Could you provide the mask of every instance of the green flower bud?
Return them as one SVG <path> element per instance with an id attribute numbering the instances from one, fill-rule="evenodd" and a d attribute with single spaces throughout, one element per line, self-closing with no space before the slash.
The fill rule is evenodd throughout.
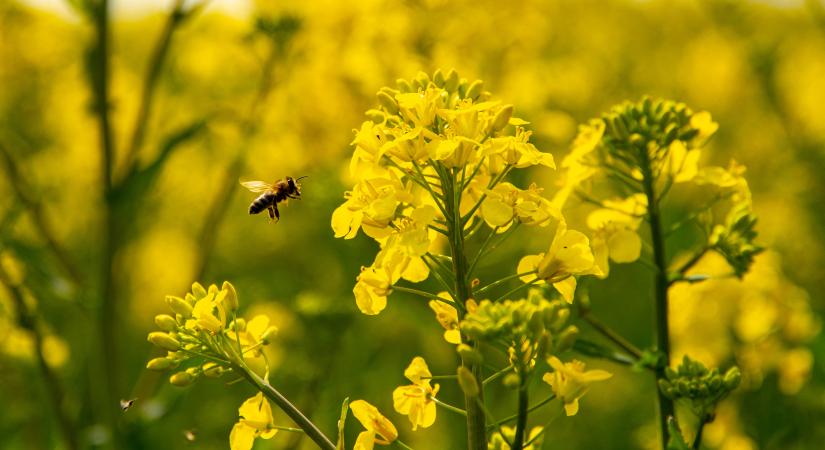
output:
<path id="1" fill-rule="evenodd" d="M 559 329 L 568 321 L 570 314 L 570 309 L 564 308 L 557 311 L 554 321 L 552 323 L 550 328 L 555 330 Z"/>
<path id="2" fill-rule="evenodd" d="M 533 336 L 539 336 L 543 333 L 545 329 L 542 315 L 539 311 L 535 311 L 530 317 L 528 322 L 528 326 Z"/>
<path id="3" fill-rule="evenodd" d="M 674 391 L 673 387 L 670 382 L 664 379 L 658 379 L 658 385 L 660 390 L 663 394 L 669 398 L 674 399 Z"/>
<path id="4" fill-rule="evenodd" d="M 573 345 L 579 333 L 579 331 L 577 327 L 573 325 L 570 325 L 560 333 L 557 339 L 556 338 L 555 352 L 560 353 L 570 349 Z"/>
<path id="5" fill-rule="evenodd" d="M 470 84 L 467 88 L 466 92 L 464 96 L 465 98 L 469 98 L 474 100 L 478 98 L 481 94 L 483 90 L 483 81 L 477 80 Z"/>
<path id="6" fill-rule="evenodd" d="M 221 376 L 224 371 L 222 367 L 217 364 L 213 362 L 208 362 L 202 366 L 202 371 L 204 375 L 210 378 L 217 378 Z"/>
<path id="7" fill-rule="evenodd" d="M 458 88 L 460 81 L 458 73 L 452 68 L 447 74 L 445 80 L 444 89 L 449 92 L 455 92 Z"/>
<path id="8" fill-rule="evenodd" d="M 185 300 L 188 304 L 193 306 L 197 301 L 197 299 L 193 294 L 189 293 L 187 293 L 184 298 Z"/>
<path id="9" fill-rule="evenodd" d="M 667 379 L 672 380 L 676 379 L 678 376 L 678 372 L 670 367 L 666 367 L 664 372 Z"/>
<path id="10" fill-rule="evenodd" d="M 469 369 L 464 366 L 459 366 L 457 370 L 457 376 L 460 387 L 467 397 L 475 397 L 479 395 L 480 390 L 479 385 L 475 377 Z"/>
<path id="11" fill-rule="evenodd" d="M 385 122 L 386 118 L 385 113 L 379 110 L 375 109 L 371 109 L 366 112 L 366 116 L 375 124 L 380 124 Z"/>
<path id="12" fill-rule="evenodd" d="M 169 307 L 176 313 L 187 319 L 191 317 L 193 308 L 191 304 L 184 300 L 179 297 L 173 296 L 167 296 L 166 301 Z"/>
<path id="13" fill-rule="evenodd" d="M 483 357 L 479 351 L 472 347 L 466 344 L 461 344 L 457 346 L 457 352 L 465 363 L 472 364 L 481 364 L 483 361 Z"/>
<path id="14" fill-rule="evenodd" d="M 463 98 L 467 98 L 466 96 L 466 92 L 469 85 L 469 81 L 465 78 L 461 78 L 459 81 L 457 90 L 460 97 Z"/>
<path id="15" fill-rule="evenodd" d="M 433 77 L 433 81 L 437 87 L 442 88 L 444 87 L 446 80 L 443 74 L 440 69 L 438 69 L 434 72 Z"/>
<path id="16" fill-rule="evenodd" d="M 277 334 L 278 330 L 278 328 L 274 326 L 270 326 L 261 336 L 261 340 L 264 345 L 268 345 Z"/>
<path id="17" fill-rule="evenodd" d="M 740 384 L 741 380 L 741 372 L 738 367 L 733 367 L 725 373 L 723 382 L 727 390 L 731 391 L 735 389 Z"/>
<path id="18" fill-rule="evenodd" d="M 549 332 L 545 330 L 540 336 L 538 340 L 537 355 L 538 358 L 545 359 L 551 356 L 553 348 L 553 340 L 552 336 Z"/>
<path id="19" fill-rule="evenodd" d="M 176 320 L 172 316 L 164 314 L 160 314 L 155 316 L 154 321 L 157 326 L 162 330 L 168 332 L 177 329 L 178 324 Z"/>
<path id="20" fill-rule="evenodd" d="M 419 71 L 416 76 L 415 79 L 416 82 L 421 89 L 425 89 L 429 86 L 430 80 L 429 75 L 422 71 Z"/>
<path id="21" fill-rule="evenodd" d="M 226 296 L 223 300 L 223 303 L 227 310 L 231 312 L 238 311 L 239 303 L 236 291 L 233 285 L 227 281 L 222 284 L 221 291 L 227 292 Z"/>
<path id="22" fill-rule="evenodd" d="M 511 372 L 504 376 L 502 382 L 504 386 L 510 389 L 516 389 L 520 386 L 521 380 L 520 376 L 518 374 Z"/>
<path id="23" fill-rule="evenodd" d="M 207 292 L 205 288 L 199 283 L 194 281 L 191 291 L 194 295 L 196 299 L 200 299 L 206 296 Z"/>
<path id="24" fill-rule="evenodd" d="M 236 318 L 233 324 L 230 324 L 230 329 L 234 331 L 239 332 L 245 331 L 246 327 L 246 323 L 245 319 L 241 318 Z"/>
<path id="25" fill-rule="evenodd" d="M 169 380 L 172 385 L 179 387 L 185 387 L 191 385 L 196 379 L 195 375 L 189 372 L 178 372 L 171 376 Z"/>
<path id="26" fill-rule="evenodd" d="M 492 131 L 499 131 L 503 129 L 508 125 L 509 121 L 513 114 L 514 110 L 513 105 L 507 105 L 502 107 L 499 111 L 495 116 L 492 125 Z"/>
<path id="27" fill-rule="evenodd" d="M 164 332 L 152 332 L 148 334 L 147 340 L 153 344 L 161 348 L 172 351 L 177 351 L 180 347 L 180 343 L 175 339 L 166 333 Z"/>
<path id="28" fill-rule="evenodd" d="M 382 91 L 377 93 L 377 98 L 382 107 L 390 114 L 397 114 L 399 110 L 398 105 L 395 99 L 385 92 Z"/>
<path id="29" fill-rule="evenodd" d="M 177 361 L 169 358 L 163 357 L 159 357 L 151 360 L 147 363 L 146 368 L 151 370 L 162 371 L 170 369 L 175 367 L 180 363 Z"/>
<path id="30" fill-rule="evenodd" d="M 412 86 L 407 80 L 400 78 L 396 80 L 396 84 L 400 92 L 407 93 L 414 92 L 414 90 Z"/>

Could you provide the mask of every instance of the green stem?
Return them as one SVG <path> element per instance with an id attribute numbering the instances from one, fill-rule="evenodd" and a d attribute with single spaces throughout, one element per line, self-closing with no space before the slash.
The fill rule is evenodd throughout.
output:
<path id="1" fill-rule="evenodd" d="M 473 297 L 467 277 L 468 266 L 464 246 L 463 220 L 460 216 L 459 204 L 461 196 L 461 190 L 456 188 L 455 174 L 444 169 L 436 166 L 442 181 L 442 187 L 445 194 L 445 216 L 450 234 L 449 240 L 455 279 L 454 297 L 455 301 L 466 309 L 466 302 Z M 486 419 L 483 409 L 483 391 L 477 396 L 472 396 L 465 394 L 465 405 L 467 424 L 468 450 L 487 450 Z M 462 359 L 462 365 L 468 368 L 480 385 L 481 367 L 467 360 Z M 476 345 L 462 332 L 462 342 L 471 346 Z M 459 320 L 463 319 L 464 311 L 459 308 L 458 313 Z"/>
<path id="2" fill-rule="evenodd" d="M 472 275 L 477 265 L 489 244 L 499 228 L 500 227 L 496 227 L 491 229 L 489 233 L 481 245 L 471 263 L 468 269 L 468 276 Z"/>
<path id="3" fill-rule="evenodd" d="M 665 377 L 664 371 L 670 364 L 670 348 L 668 314 L 668 289 L 669 285 L 665 243 L 659 207 L 659 202 L 654 187 L 655 179 L 652 174 L 649 156 L 645 148 L 640 150 L 643 187 L 648 203 L 648 213 L 655 268 L 654 275 L 654 301 L 657 349 L 663 356 L 663 362 L 657 365 L 656 376 L 657 382 L 656 386 L 659 408 L 659 420 L 662 442 L 662 450 L 666 449 L 668 440 L 668 432 L 667 417 L 675 417 L 673 401 L 664 395 L 658 387 L 658 380 Z"/>
<path id="4" fill-rule="evenodd" d="M 259 376 L 243 365 L 236 365 L 234 368 L 238 370 L 247 380 L 290 417 L 321 450 L 335 450 L 335 445 L 318 429 L 316 425 L 299 410 L 284 396 L 267 382 Z"/>
<path id="5" fill-rule="evenodd" d="M 476 295 L 480 295 L 480 294 L 507 282 L 524 276 L 529 275 L 536 273 L 536 270 L 531 270 L 533 271 L 524 272 L 511 275 L 505 277 L 480 288 L 475 291 Z"/>
<path id="6" fill-rule="evenodd" d="M 551 394 L 550 396 L 546 398 L 532 406 L 530 406 L 527 410 L 528 413 L 532 412 L 548 403 L 556 398 L 555 394 Z M 492 428 L 503 424 L 509 422 L 518 418 L 518 414 L 514 414 L 489 425 L 488 428 Z"/>
<path id="7" fill-rule="evenodd" d="M 696 450 L 700 449 L 702 440 L 703 430 L 706 423 L 706 422 L 703 417 L 699 424 L 692 446 L 693 449 Z"/>
<path id="8" fill-rule="evenodd" d="M 516 426 L 512 449 L 523 449 L 524 435 L 527 424 L 528 412 L 528 391 L 525 377 L 522 372 L 522 380 L 518 392 L 518 400 Z"/>
<path id="9" fill-rule="evenodd" d="M 580 316 L 586 321 L 597 331 L 621 348 L 639 360 L 642 356 L 642 351 L 618 333 L 613 330 L 608 326 L 593 316 L 588 312 Z"/>
<path id="10" fill-rule="evenodd" d="M 467 413 L 466 411 L 456 407 L 448 404 L 439 400 L 434 397 L 429 397 L 429 399 L 439 406 L 445 409 L 455 413 L 466 417 Z"/>
<path id="11" fill-rule="evenodd" d="M 484 380 L 483 379 L 482 385 L 485 385 L 496 380 L 500 378 L 509 372 L 513 370 L 513 365 L 505 367 L 505 368 L 498 371 Z"/>
<path id="12" fill-rule="evenodd" d="M 506 299 L 515 293 L 521 290 L 538 284 L 541 280 L 533 280 L 533 281 L 526 283 L 520 285 L 514 288 L 497 298 L 494 302 L 498 302 Z"/>

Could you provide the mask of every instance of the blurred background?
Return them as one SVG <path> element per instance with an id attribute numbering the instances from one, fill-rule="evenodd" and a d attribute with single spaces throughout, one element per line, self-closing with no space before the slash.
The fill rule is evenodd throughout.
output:
<path id="1" fill-rule="evenodd" d="M 538 148 L 563 158 L 579 124 L 624 100 L 648 95 L 672 98 L 711 113 L 721 126 L 702 163 L 726 166 L 732 158 L 747 166 L 762 245 L 769 247 L 745 279 L 712 281 L 673 293 L 674 356 L 687 352 L 709 365 L 742 365 L 745 382 L 705 430 L 706 449 L 820 449 L 825 436 L 825 338 L 819 332 L 825 285 L 825 7 L 821 1 L 471 0 L 217 2 L 113 1 L 107 18 L 90 0 L 0 1 L 0 405 L 0 447 L 11 449 L 92 448 L 225 448 L 241 402 L 253 393 L 247 385 L 208 380 L 182 391 L 143 367 L 154 351 L 145 339 L 155 314 L 165 312 L 164 295 L 183 295 L 192 283 L 234 282 L 246 313 L 266 313 L 281 330 L 270 352 L 273 383 L 332 435 L 343 398 L 362 398 L 378 406 L 398 426 L 403 440 L 418 449 L 454 449 L 463 446 L 463 419 L 441 409 L 434 427 L 412 433 L 407 419 L 392 410 L 391 390 L 406 383 L 402 372 L 414 355 L 424 356 L 435 375 L 453 372 L 456 358 L 427 305 L 398 293 L 379 317 L 360 315 L 350 293 L 360 266 L 371 264 L 377 245 L 363 235 L 348 241 L 333 239 L 329 217 L 348 187 L 349 144 L 379 88 L 422 71 L 456 68 L 463 77 L 483 79 L 494 96 L 516 106 L 516 115 L 530 121 Z M 552 422 L 543 449 L 648 448 L 655 443 L 653 377 L 600 361 L 589 363 L 617 374 L 582 399 L 582 414 Z M 653 344 L 649 273 L 639 264 L 615 267 L 607 281 L 586 281 L 595 313 L 642 348 Z M 282 208 L 278 225 L 246 212 L 254 195 L 241 189 L 238 179 L 274 179 L 306 175 L 303 200 Z M 545 247 L 551 237 L 536 232 L 511 242 L 485 274 L 510 274 L 519 256 Z M 310 449 L 309 441 L 283 432 L 257 449 Z M 556 174 L 538 169 L 519 182 L 539 181 L 551 197 Z M 516 398 L 495 387 L 500 418 L 512 411 Z M 441 400 L 461 404 L 460 390 L 443 382 Z M 122 412 L 118 400 L 139 398 L 132 409 Z M 536 426 L 558 412 L 536 414 Z M 347 429 L 352 443 L 358 430 L 354 420 Z"/>

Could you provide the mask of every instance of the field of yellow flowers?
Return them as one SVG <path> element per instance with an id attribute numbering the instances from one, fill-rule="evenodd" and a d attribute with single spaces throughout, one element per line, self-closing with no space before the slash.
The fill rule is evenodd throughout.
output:
<path id="1" fill-rule="evenodd" d="M 825 337 L 820 333 L 825 305 L 825 6 L 819 1 L 475 0 L 254 1 L 235 12 L 204 0 L 170 0 L 141 12 L 124 13 L 117 0 L 67 0 L 59 9 L 13 0 L 0 2 L 0 403 L 0 448 L 17 449 L 471 449 L 819 449 L 825 441 Z"/>

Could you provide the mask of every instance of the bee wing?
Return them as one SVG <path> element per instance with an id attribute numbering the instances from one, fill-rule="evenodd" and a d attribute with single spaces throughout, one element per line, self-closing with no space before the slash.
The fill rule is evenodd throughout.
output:
<path id="1" fill-rule="evenodd" d="M 249 181 L 245 182 L 241 182 L 240 184 L 249 190 L 253 192 L 264 192 L 271 189 L 272 185 L 268 183 L 261 181 Z"/>

